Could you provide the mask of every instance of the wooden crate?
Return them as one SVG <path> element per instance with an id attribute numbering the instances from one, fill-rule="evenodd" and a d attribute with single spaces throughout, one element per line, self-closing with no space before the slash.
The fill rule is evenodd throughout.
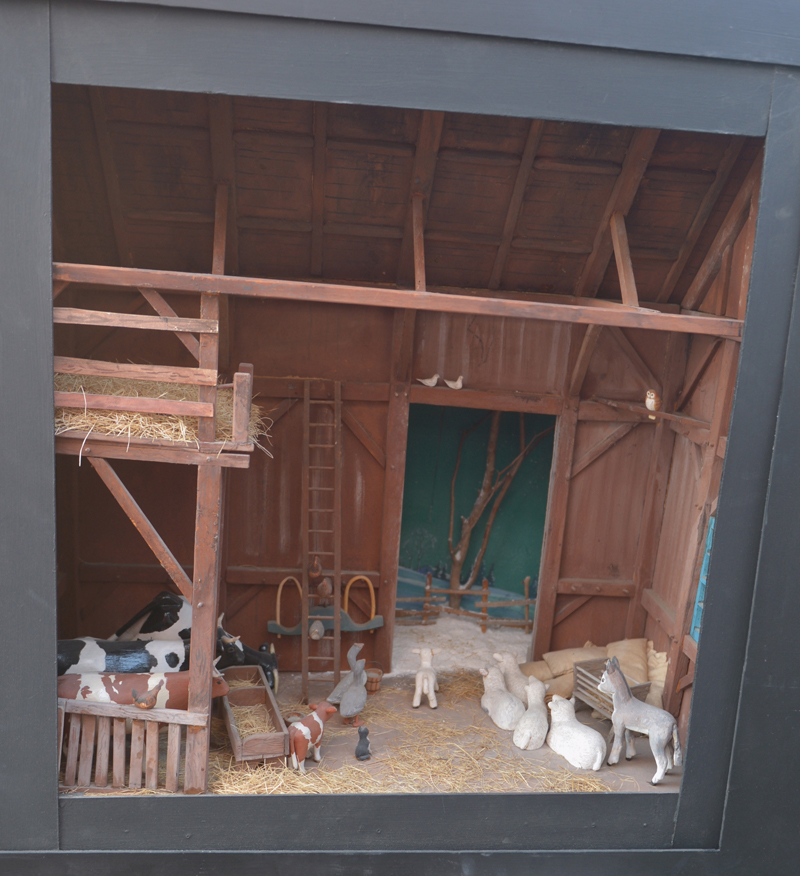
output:
<path id="1" fill-rule="evenodd" d="M 614 708 L 610 696 L 598 690 L 598 686 L 607 663 L 606 658 L 599 658 L 574 664 L 574 686 L 573 693 L 576 698 L 581 700 L 606 717 L 610 719 Z M 632 693 L 635 698 L 644 701 L 650 689 L 650 682 L 638 683 L 632 683 L 628 682 Z"/>
<path id="2" fill-rule="evenodd" d="M 273 693 L 260 666 L 236 666 L 224 670 L 225 679 L 232 688 L 222 700 L 225 721 L 236 762 L 263 760 L 288 756 L 289 752 L 289 739 L 288 730 L 279 710 Z M 277 728 L 272 732 L 255 734 L 242 739 L 237 728 L 232 706 L 248 706 L 265 704 L 273 726 Z M 247 686 L 238 686 L 247 681 Z"/>

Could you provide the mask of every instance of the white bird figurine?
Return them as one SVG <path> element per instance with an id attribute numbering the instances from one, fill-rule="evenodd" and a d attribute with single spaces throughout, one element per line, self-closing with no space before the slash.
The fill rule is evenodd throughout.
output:
<path id="1" fill-rule="evenodd" d="M 450 388 L 454 390 L 460 390 L 463 385 L 463 375 L 460 375 L 456 381 L 449 381 L 444 379 L 445 384 Z"/>
<path id="2" fill-rule="evenodd" d="M 432 376 L 432 377 L 427 379 L 417 378 L 418 382 L 426 386 L 430 387 L 434 387 L 438 382 L 440 375 L 437 373 Z"/>

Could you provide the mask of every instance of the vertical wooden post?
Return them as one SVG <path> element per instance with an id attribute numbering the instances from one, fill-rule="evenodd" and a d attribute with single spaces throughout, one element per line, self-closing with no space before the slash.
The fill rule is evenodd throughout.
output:
<path id="1" fill-rule="evenodd" d="M 303 412 L 303 438 L 301 486 L 301 512 L 302 516 L 301 527 L 302 552 L 301 557 L 302 571 L 301 578 L 301 665 L 302 671 L 301 698 L 304 703 L 308 703 L 309 642 L 308 637 L 309 613 L 309 550 L 310 546 L 309 523 L 309 491 L 310 481 L 309 476 L 310 454 L 310 381 L 304 380 Z M 314 501 L 314 507 L 318 507 L 318 501 Z"/>
<path id="2" fill-rule="evenodd" d="M 485 577 L 482 582 L 482 590 L 481 613 L 482 617 L 481 632 L 485 634 L 487 630 L 486 620 L 488 617 L 488 581 Z"/>
<path id="3" fill-rule="evenodd" d="M 198 469 L 198 477 L 194 559 L 189 694 L 188 709 L 210 715 L 212 676 L 212 669 L 216 646 L 216 615 L 219 568 L 219 529 L 222 499 L 222 470 L 221 466 L 201 465 Z M 205 727 L 187 727 L 184 789 L 186 793 L 204 793 L 206 789 L 210 724 L 210 719 Z"/>
<path id="4" fill-rule="evenodd" d="M 529 597 L 530 589 L 530 576 L 526 576 L 523 581 L 525 605 L 524 611 L 525 625 L 525 630 L 527 634 L 531 631 L 530 616 L 530 606 L 529 602 L 530 596 Z"/>
<path id="5" fill-rule="evenodd" d="M 411 375 L 414 328 L 416 311 L 399 309 L 395 311 L 393 326 L 391 379 L 387 421 L 386 458 L 381 538 L 380 573 L 380 585 L 378 591 L 379 612 L 384 618 L 385 628 L 376 636 L 375 657 L 389 672 L 391 667 L 396 599 L 397 580 L 409 411 L 409 386 Z"/>
<path id="6" fill-rule="evenodd" d="M 539 660 L 550 648 L 566 519 L 570 473 L 572 468 L 574 444 L 578 418 L 579 397 L 575 396 L 567 400 L 556 427 L 546 518 L 545 532 L 540 567 L 536 607 L 534 618 L 534 636 L 531 659 Z"/>
<path id="7" fill-rule="evenodd" d="M 341 617 L 342 595 L 341 551 L 342 535 L 342 502 L 343 454 L 341 381 L 335 381 L 334 415 L 334 432 L 335 454 L 333 523 L 334 577 L 334 640 L 333 644 L 334 666 L 334 684 L 339 684 L 341 669 Z"/>

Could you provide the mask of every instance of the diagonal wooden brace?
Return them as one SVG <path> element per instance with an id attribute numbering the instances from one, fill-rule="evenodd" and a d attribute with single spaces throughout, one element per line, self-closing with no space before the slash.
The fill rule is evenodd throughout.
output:
<path id="1" fill-rule="evenodd" d="M 181 566 L 111 466 L 105 459 L 88 457 L 88 460 L 144 539 L 182 594 L 188 599 L 192 599 L 192 583 Z"/>

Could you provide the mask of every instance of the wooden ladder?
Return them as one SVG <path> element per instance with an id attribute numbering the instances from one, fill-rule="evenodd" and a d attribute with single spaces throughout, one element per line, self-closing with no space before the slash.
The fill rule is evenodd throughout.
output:
<path id="1" fill-rule="evenodd" d="M 302 610 L 301 623 L 302 697 L 304 702 L 308 701 L 309 668 L 312 661 L 317 669 L 333 668 L 335 685 L 340 679 L 341 645 L 341 518 L 342 468 L 342 417 L 341 382 L 334 382 L 334 399 L 311 399 L 310 380 L 305 380 L 304 387 L 302 488 Z M 327 576 L 333 579 L 333 631 L 322 636 L 320 641 L 333 641 L 333 654 L 310 654 L 309 624 L 316 620 L 330 620 L 329 616 L 315 613 L 315 597 L 311 592 L 310 569 L 317 557 L 323 569 L 318 581 Z"/>

